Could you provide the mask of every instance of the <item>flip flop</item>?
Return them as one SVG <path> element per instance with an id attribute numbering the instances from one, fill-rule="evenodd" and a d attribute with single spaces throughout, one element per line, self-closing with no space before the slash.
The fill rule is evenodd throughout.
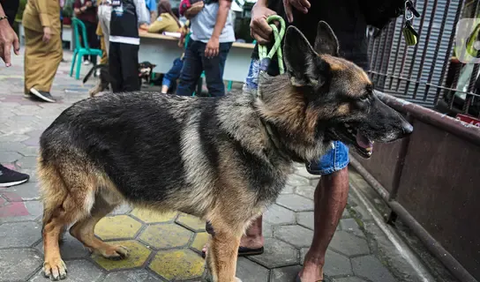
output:
<path id="1" fill-rule="evenodd" d="M 295 282 L 302 282 L 300 277 L 298 274 L 295 279 Z M 322 280 L 315 281 L 318 282 L 327 282 L 327 280 L 325 280 L 325 278 Z"/>
<path id="2" fill-rule="evenodd" d="M 264 253 L 264 247 L 253 249 L 245 247 L 240 246 L 238 252 L 238 256 L 248 256 L 259 255 Z M 205 258 L 206 256 L 205 252 L 202 251 L 202 257 Z"/>

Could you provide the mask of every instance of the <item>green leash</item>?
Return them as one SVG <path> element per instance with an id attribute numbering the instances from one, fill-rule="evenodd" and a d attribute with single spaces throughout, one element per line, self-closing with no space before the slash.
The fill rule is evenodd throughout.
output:
<path id="1" fill-rule="evenodd" d="M 278 65 L 280 74 L 282 74 L 285 72 L 283 60 L 283 55 L 281 45 L 282 40 L 285 34 L 285 22 L 283 18 L 277 15 L 272 15 L 267 18 L 267 22 L 273 31 L 274 39 L 274 43 L 270 51 L 267 54 L 267 46 L 258 44 L 258 50 L 260 62 L 260 71 L 266 72 L 271 61 L 274 55 L 277 54 Z M 280 30 L 278 30 L 277 26 L 272 22 L 277 21 L 280 23 Z"/>

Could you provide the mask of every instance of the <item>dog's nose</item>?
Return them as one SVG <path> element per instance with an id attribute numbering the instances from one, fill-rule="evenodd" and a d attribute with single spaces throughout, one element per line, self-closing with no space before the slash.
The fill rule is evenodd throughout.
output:
<path id="1" fill-rule="evenodd" d="M 410 135 L 413 131 L 413 126 L 408 122 L 404 121 L 403 123 L 402 121 L 402 130 L 404 135 Z"/>

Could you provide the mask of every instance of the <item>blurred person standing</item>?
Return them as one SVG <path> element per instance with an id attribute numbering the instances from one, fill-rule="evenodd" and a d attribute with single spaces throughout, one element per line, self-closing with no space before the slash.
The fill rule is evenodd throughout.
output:
<path id="1" fill-rule="evenodd" d="M 97 34 L 100 38 L 100 45 L 103 52 L 104 50 L 104 54 L 102 55 L 101 64 L 107 63 L 108 61 L 105 62 L 104 58 L 108 55 L 109 49 L 110 24 L 112 11 L 111 0 L 97 0 L 98 13 L 98 17 L 99 25 L 98 23 L 97 30 Z M 100 31 L 98 27 L 98 26 L 100 27 Z"/>
<path id="2" fill-rule="evenodd" d="M 148 23 L 148 14 L 144 0 L 112 0 L 112 9 L 110 29 L 108 61 L 109 59 L 109 72 L 113 80 L 111 84 L 114 93 L 140 90 L 140 82 L 138 72 L 138 54 L 140 42 L 139 31 L 139 25 Z"/>
<path id="3" fill-rule="evenodd" d="M 48 102 L 56 102 L 50 93 L 51 87 L 56 73 L 62 58 L 62 47 L 60 35 L 60 4 L 58 0 L 28 0 L 24 11 L 22 23 L 25 31 L 25 55 L 24 59 L 25 77 L 25 95 L 29 96 L 33 95 L 43 101 Z"/>
<path id="4" fill-rule="evenodd" d="M 19 0 L 0 0 L 0 57 L 4 62 L 6 67 L 11 67 L 11 60 L 12 46 L 14 54 L 19 55 L 20 47 L 18 37 L 12 27 L 19 5 Z M 0 187 L 8 187 L 21 184 L 27 182 L 29 179 L 29 175 L 12 170 L 0 164 Z"/>
<path id="5" fill-rule="evenodd" d="M 92 0 L 75 0 L 74 5 L 74 12 L 76 17 L 83 22 L 86 28 L 87 37 L 87 41 L 90 48 L 99 49 L 99 41 L 96 33 L 97 23 L 97 11 L 96 2 Z M 84 58 L 84 64 L 87 65 L 91 63 L 95 65 L 97 60 L 96 56 L 92 55 L 89 57 L 87 54 Z"/>
<path id="6" fill-rule="evenodd" d="M 232 4 L 231 0 L 206 0 L 203 9 L 197 14 L 191 18 L 191 28 L 192 32 L 190 41 L 185 52 L 184 64 L 180 76 L 180 82 L 177 89 L 177 95 L 190 96 L 194 92 L 199 79 L 203 71 L 205 71 L 207 86 L 210 95 L 215 96 L 221 96 L 225 95 L 225 86 L 223 80 L 224 69 L 226 60 L 232 44 L 235 40 L 232 17 L 230 10 Z"/>

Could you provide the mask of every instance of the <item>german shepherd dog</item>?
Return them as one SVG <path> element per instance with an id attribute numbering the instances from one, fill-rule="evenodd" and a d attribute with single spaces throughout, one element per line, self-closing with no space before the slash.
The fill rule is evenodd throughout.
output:
<path id="1" fill-rule="evenodd" d="M 206 262 L 209 278 L 214 281 L 229 282 L 235 281 L 237 252 L 242 234 L 251 221 L 261 214 L 265 207 L 273 203 L 283 188 L 295 162 L 306 162 L 318 159 L 327 149 L 333 140 L 339 140 L 355 148 L 364 156 L 370 156 L 373 141 L 390 142 L 405 136 L 412 131 L 412 126 L 395 111 L 381 102 L 374 93 L 372 84 L 367 75 L 361 68 L 348 61 L 338 57 L 338 42 L 331 28 L 324 22 L 320 22 L 314 49 L 296 27 L 289 27 L 286 33 L 284 52 L 288 73 L 274 77 L 261 75 L 261 96 L 233 93 L 220 98 L 184 97 L 145 92 L 104 95 L 80 101 L 64 111 L 45 131 L 40 138 L 41 147 L 38 165 L 44 211 L 43 218 L 43 240 L 45 255 L 43 269 L 46 276 L 54 280 L 66 278 L 66 268 L 60 254 L 59 237 L 63 229 L 71 223 L 70 233 L 92 251 L 113 259 L 125 258 L 129 251 L 122 246 L 105 243 L 94 236 L 94 228 L 98 221 L 123 202 L 161 212 L 180 211 L 210 221 L 215 232 L 211 240 Z"/>
<path id="2" fill-rule="evenodd" d="M 99 81 L 95 87 L 89 90 L 90 98 L 104 91 L 109 90 L 109 86 L 111 82 L 114 78 L 111 77 L 108 69 L 108 65 L 104 64 L 99 64 L 92 67 L 86 75 L 82 82 L 85 84 L 94 73 L 99 69 Z M 140 84 L 144 81 L 145 79 L 146 83 L 150 83 L 151 75 L 156 65 L 147 61 L 139 63 L 138 67 Z"/>

